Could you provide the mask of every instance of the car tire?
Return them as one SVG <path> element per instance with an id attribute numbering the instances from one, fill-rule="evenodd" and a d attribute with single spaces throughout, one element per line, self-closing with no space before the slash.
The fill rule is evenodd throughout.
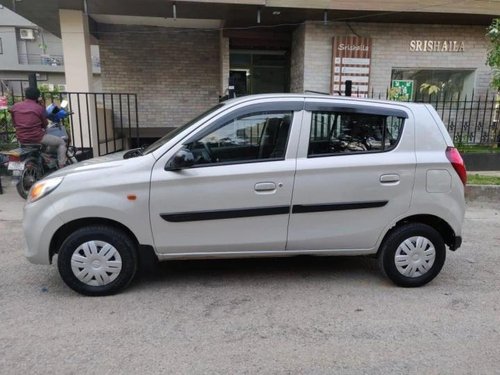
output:
<path id="1" fill-rule="evenodd" d="M 387 235 L 380 249 L 379 256 L 379 263 L 380 267 L 390 280 L 399 286 L 406 287 L 418 287 L 426 284 L 435 278 L 441 270 L 444 264 L 446 256 L 446 249 L 442 236 L 433 228 L 427 225 L 419 223 L 409 223 L 394 229 Z"/>
<path id="2" fill-rule="evenodd" d="M 101 296 L 114 294 L 125 288 L 132 280 L 136 273 L 138 261 L 136 244 L 122 230 L 109 226 L 88 226 L 75 231 L 68 236 L 61 246 L 58 253 L 58 268 L 62 279 L 69 287 L 79 293 L 90 296 Z"/>

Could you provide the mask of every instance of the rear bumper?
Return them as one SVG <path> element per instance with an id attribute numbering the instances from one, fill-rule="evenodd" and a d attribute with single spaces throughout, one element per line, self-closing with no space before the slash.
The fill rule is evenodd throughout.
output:
<path id="1" fill-rule="evenodd" d="M 449 245 L 450 250 L 454 251 L 461 247 L 462 241 L 462 237 L 460 236 L 455 236 L 454 241 Z"/>

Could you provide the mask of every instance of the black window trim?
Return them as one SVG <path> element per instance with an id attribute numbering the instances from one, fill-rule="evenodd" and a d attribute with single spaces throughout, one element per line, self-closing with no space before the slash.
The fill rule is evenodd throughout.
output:
<path id="1" fill-rule="evenodd" d="M 400 118 L 408 119 L 409 117 L 407 112 L 403 110 L 399 109 L 391 108 L 386 108 L 370 105 L 350 104 L 315 102 L 310 102 L 306 101 L 304 108 L 306 111 L 313 112 L 334 112 L 355 113 L 366 114 L 379 115 L 392 116 Z"/>
<path id="2" fill-rule="evenodd" d="M 236 161 L 218 162 L 203 164 L 198 164 L 184 169 L 193 169 L 210 167 L 227 166 L 231 165 L 250 164 L 269 162 L 283 161 L 287 158 L 283 157 L 281 158 L 275 158 L 259 159 L 255 159 Z"/>
<path id="3" fill-rule="evenodd" d="M 304 109 L 304 101 L 291 101 L 289 102 L 280 102 L 258 103 L 249 105 L 233 110 L 216 120 L 209 126 L 203 130 L 189 137 L 182 143 L 185 145 L 191 143 L 197 138 L 202 138 L 210 133 L 220 126 L 224 125 L 228 121 L 232 119 L 237 118 L 254 113 L 277 113 L 285 111 L 289 111 L 293 114 Z M 291 121 L 293 122 L 293 117 Z"/>

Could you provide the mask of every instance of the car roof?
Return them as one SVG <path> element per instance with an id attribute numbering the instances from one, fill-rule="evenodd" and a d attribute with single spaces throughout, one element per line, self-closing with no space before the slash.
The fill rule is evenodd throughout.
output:
<path id="1" fill-rule="evenodd" d="M 326 100 L 331 100 L 337 102 L 346 102 L 354 103 L 396 105 L 403 105 L 407 107 L 413 107 L 417 106 L 420 107 L 426 105 L 423 103 L 406 102 L 374 99 L 339 96 L 311 93 L 273 93 L 271 94 L 263 94 L 249 95 L 226 100 L 225 103 L 232 105 L 252 101 L 264 99 L 281 99 L 285 100 L 290 99 L 317 99 L 321 101 Z"/>

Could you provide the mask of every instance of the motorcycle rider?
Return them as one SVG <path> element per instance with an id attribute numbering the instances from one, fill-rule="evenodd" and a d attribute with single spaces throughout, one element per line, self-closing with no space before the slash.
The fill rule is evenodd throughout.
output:
<path id="1" fill-rule="evenodd" d="M 48 122 L 45 109 L 38 101 L 41 94 L 38 88 L 32 87 L 28 87 L 25 91 L 25 100 L 14 104 L 9 110 L 12 116 L 12 120 L 16 130 L 16 136 L 19 143 L 24 144 L 40 144 L 57 147 L 58 161 L 59 168 L 63 168 L 66 163 L 66 152 L 67 148 L 65 142 L 62 138 L 52 135 L 46 133 Z"/>

